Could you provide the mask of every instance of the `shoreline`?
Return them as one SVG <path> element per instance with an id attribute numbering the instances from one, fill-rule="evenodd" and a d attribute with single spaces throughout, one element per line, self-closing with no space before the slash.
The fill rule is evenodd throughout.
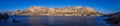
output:
<path id="1" fill-rule="evenodd" d="M 9 15 L 12 16 L 82 16 L 80 15 Z M 96 15 L 90 15 L 93 16 L 98 16 Z M 88 15 L 83 15 L 86 16 Z"/>

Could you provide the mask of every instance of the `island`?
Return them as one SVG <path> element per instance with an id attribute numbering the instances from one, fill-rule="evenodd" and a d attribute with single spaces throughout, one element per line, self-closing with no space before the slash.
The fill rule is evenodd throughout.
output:
<path id="1" fill-rule="evenodd" d="M 72 7 L 74 6 L 70 6 L 59 8 L 49 8 L 38 6 L 31 6 L 31 7 L 25 10 L 16 10 L 16 11 L 11 13 L 10 15 L 22 15 L 20 16 L 24 15 L 35 16 L 101 16 L 103 14 L 101 13 L 96 11 L 92 8 L 91 7 L 87 7 L 83 8 L 82 6 L 76 6 Z"/>

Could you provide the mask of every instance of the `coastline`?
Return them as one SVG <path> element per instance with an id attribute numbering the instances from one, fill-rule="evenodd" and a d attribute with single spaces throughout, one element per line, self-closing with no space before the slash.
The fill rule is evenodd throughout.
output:
<path id="1" fill-rule="evenodd" d="M 13 16 L 88 16 L 86 15 L 10 15 Z M 103 16 L 101 15 L 88 15 L 91 16 Z"/>

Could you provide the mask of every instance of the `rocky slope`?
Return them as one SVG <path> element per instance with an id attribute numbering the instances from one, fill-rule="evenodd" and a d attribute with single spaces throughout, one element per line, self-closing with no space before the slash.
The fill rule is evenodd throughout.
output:
<path id="1" fill-rule="evenodd" d="M 29 15 L 38 16 L 42 15 L 55 16 L 93 16 L 95 15 L 98 16 L 96 15 L 100 16 L 102 14 L 100 13 L 95 11 L 93 8 L 89 7 L 82 8 L 81 6 L 70 7 L 69 5 L 69 7 L 59 8 L 48 8 L 36 6 L 33 6 L 28 9 L 26 10 L 18 10 L 12 14 L 15 15 Z"/>

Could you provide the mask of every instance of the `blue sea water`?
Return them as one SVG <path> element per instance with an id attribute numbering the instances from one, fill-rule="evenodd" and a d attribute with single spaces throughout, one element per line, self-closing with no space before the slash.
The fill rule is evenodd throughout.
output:
<path id="1" fill-rule="evenodd" d="M 108 18 L 108 17 L 92 16 L 10 16 L 9 19 L 2 19 L 0 23 L 0 26 L 110 26 L 110 24 L 107 24 L 104 20 Z M 14 21 L 13 22 L 13 20 L 14 20 Z"/>

